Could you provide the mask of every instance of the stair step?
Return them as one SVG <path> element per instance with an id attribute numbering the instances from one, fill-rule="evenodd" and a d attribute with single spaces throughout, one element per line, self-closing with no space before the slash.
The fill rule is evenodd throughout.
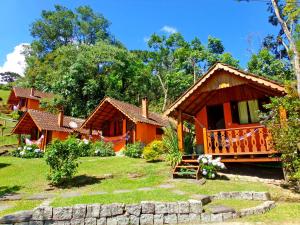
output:
<path id="1" fill-rule="evenodd" d="M 193 174 L 192 171 L 188 171 L 190 172 L 173 172 L 173 175 L 190 175 L 188 174 L 193 175 L 194 175 L 198 172 L 196 170 Z"/>
<path id="2" fill-rule="evenodd" d="M 175 167 L 178 168 L 193 168 L 198 169 L 199 166 L 189 166 L 179 165 Z"/>
<path id="3" fill-rule="evenodd" d="M 197 163 L 199 162 L 195 159 L 184 159 L 180 162 L 185 163 Z"/>

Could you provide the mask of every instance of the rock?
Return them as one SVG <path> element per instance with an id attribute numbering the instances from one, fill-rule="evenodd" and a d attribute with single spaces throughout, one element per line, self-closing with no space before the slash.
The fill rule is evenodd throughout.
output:
<path id="1" fill-rule="evenodd" d="M 142 212 L 144 214 L 154 214 L 155 210 L 155 206 L 153 202 L 147 201 L 143 201 L 141 202 Z"/>
<path id="2" fill-rule="evenodd" d="M 270 194 L 267 192 L 253 192 L 253 200 L 257 200 L 266 201 L 271 199 Z"/>
<path id="3" fill-rule="evenodd" d="M 209 211 L 213 214 L 217 214 L 230 212 L 235 213 L 236 211 L 236 210 L 230 207 L 226 206 L 219 205 L 221 206 L 213 206 L 209 207 Z"/>
<path id="4" fill-rule="evenodd" d="M 202 204 L 202 202 L 197 200 L 189 200 L 189 202 L 190 208 L 189 213 L 193 213 L 198 214 L 202 213 L 203 209 Z"/>
<path id="5" fill-rule="evenodd" d="M 186 214 L 190 213 L 190 207 L 189 202 L 180 201 L 179 203 L 178 201 L 178 210 L 179 214 Z"/>
<path id="6" fill-rule="evenodd" d="M 0 224 L 9 224 L 21 222 L 29 222 L 32 217 L 32 211 L 22 211 L 9 215 L 5 216 L 1 218 L 0 219 Z"/>
<path id="7" fill-rule="evenodd" d="M 97 225 L 97 219 L 95 218 L 85 218 L 85 224 L 90 225 Z"/>
<path id="8" fill-rule="evenodd" d="M 211 214 L 211 220 L 209 221 L 214 222 L 222 222 L 223 220 L 223 218 L 222 213 L 218 213 L 220 214 Z"/>
<path id="9" fill-rule="evenodd" d="M 0 197 L 0 201 L 15 201 L 20 200 L 22 199 L 22 195 L 16 194 L 6 194 Z"/>
<path id="10" fill-rule="evenodd" d="M 21 222 L 20 223 L 16 223 L 13 225 L 29 225 L 29 222 Z"/>
<path id="11" fill-rule="evenodd" d="M 201 220 L 202 222 L 206 222 L 206 223 L 211 221 L 211 214 L 207 213 L 203 213 L 202 215 L 201 213 Z"/>
<path id="12" fill-rule="evenodd" d="M 127 216 L 123 215 L 120 215 L 116 217 L 117 221 L 118 221 L 118 225 L 128 225 L 129 223 L 129 218 Z"/>
<path id="13" fill-rule="evenodd" d="M 86 217 L 87 207 L 86 205 L 82 204 L 77 204 L 79 205 L 75 205 L 73 208 L 73 217 L 71 218 L 75 219 L 79 219 L 84 218 Z M 92 214 L 91 209 L 90 210 L 89 214 Z M 92 217 L 94 216 L 90 216 L 88 217 Z M 98 214 L 99 216 L 99 213 Z"/>
<path id="14" fill-rule="evenodd" d="M 114 203 L 112 204 L 111 205 L 111 215 L 113 216 L 120 215 L 124 213 L 124 206 L 125 206 L 124 204 Z"/>
<path id="15" fill-rule="evenodd" d="M 177 216 L 176 214 L 168 214 L 164 216 L 164 224 L 176 224 L 178 223 Z"/>
<path id="16" fill-rule="evenodd" d="M 163 184 L 156 186 L 160 188 L 167 189 L 173 188 L 176 187 L 172 184 Z"/>
<path id="17" fill-rule="evenodd" d="M 140 216 L 141 212 L 141 205 L 139 204 L 133 204 L 129 205 L 126 205 L 125 209 L 126 213 L 128 213 L 130 215 Z"/>
<path id="18" fill-rule="evenodd" d="M 207 195 L 196 194 L 194 195 L 190 196 L 194 199 L 198 200 L 202 202 L 202 205 L 205 205 L 211 202 L 211 196 Z"/>
<path id="19" fill-rule="evenodd" d="M 226 213 L 222 213 L 223 221 L 228 220 L 233 218 L 232 212 L 228 212 Z"/>
<path id="20" fill-rule="evenodd" d="M 127 193 L 131 192 L 133 191 L 129 190 L 123 189 L 125 190 L 117 190 L 113 191 L 114 194 Z"/>
<path id="21" fill-rule="evenodd" d="M 155 205 L 155 214 L 164 214 L 168 213 L 168 208 L 166 203 L 162 203 L 156 202 Z"/>
<path id="22" fill-rule="evenodd" d="M 56 207 L 58 208 L 53 208 L 53 220 L 70 220 L 72 217 L 72 208 L 70 207 Z"/>
<path id="23" fill-rule="evenodd" d="M 105 179 L 109 179 L 113 178 L 113 174 L 104 174 L 103 177 Z"/>
<path id="24" fill-rule="evenodd" d="M 101 218 L 97 219 L 97 225 L 107 225 L 106 220 L 106 218 Z"/>
<path id="25" fill-rule="evenodd" d="M 269 210 L 275 207 L 276 205 L 275 206 L 275 201 L 267 201 L 262 204 L 265 205 Z"/>
<path id="26" fill-rule="evenodd" d="M 139 217 L 134 215 L 130 215 L 129 218 L 129 224 L 132 225 L 139 225 L 140 224 L 139 221 Z"/>
<path id="27" fill-rule="evenodd" d="M 240 216 L 242 217 L 250 215 L 253 215 L 254 213 L 254 208 L 247 208 L 245 209 L 241 209 L 240 212 Z"/>
<path id="28" fill-rule="evenodd" d="M 180 223 L 181 225 L 181 223 L 185 224 L 191 221 L 190 220 L 189 214 L 178 214 L 178 223 Z"/>
<path id="29" fill-rule="evenodd" d="M 110 217 L 111 215 L 111 205 L 101 205 L 100 213 L 100 217 Z"/>
<path id="30" fill-rule="evenodd" d="M 44 222 L 42 221 L 31 221 L 27 224 L 32 225 L 44 225 Z"/>
<path id="31" fill-rule="evenodd" d="M 241 194 L 240 192 L 231 192 L 231 198 L 234 199 L 242 199 Z"/>
<path id="32" fill-rule="evenodd" d="M 169 202 L 171 203 L 167 203 L 168 211 L 169 214 L 175 214 L 179 213 L 179 209 L 178 204 L 177 202 Z"/>
<path id="33" fill-rule="evenodd" d="M 194 223 L 200 223 L 201 221 L 201 215 L 192 213 L 190 213 L 189 216 L 189 222 Z M 178 216 L 179 218 L 180 213 Z"/>
<path id="34" fill-rule="evenodd" d="M 107 225 L 118 225 L 118 221 L 116 217 L 109 217 L 111 218 L 107 218 Z"/>
<path id="35" fill-rule="evenodd" d="M 84 225 L 85 223 L 85 222 L 84 218 L 80 218 L 82 219 L 72 219 L 70 222 L 71 225 Z"/>
<path id="36" fill-rule="evenodd" d="M 241 199 L 248 200 L 252 200 L 253 198 L 253 193 L 251 192 L 241 192 Z"/>
<path id="37" fill-rule="evenodd" d="M 154 218 L 153 214 L 142 214 L 140 217 L 140 225 L 153 225 L 154 223 Z"/>
<path id="38" fill-rule="evenodd" d="M 53 211 L 52 207 L 45 206 L 43 207 L 38 207 L 33 210 L 32 219 L 33 220 L 50 220 L 52 219 Z"/>
<path id="39" fill-rule="evenodd" d="M 164 218 L 163 214 L 157 214 L 155 215 L 154 216 L 154 225 L 160 225 L 164 224 Z"/>
<path id="40" fill-rule="evenodd" d="M 229 192 L 220 192 L 216 197 L 219 199 L 230 199 L 231 197 L 231 193 Z"/>

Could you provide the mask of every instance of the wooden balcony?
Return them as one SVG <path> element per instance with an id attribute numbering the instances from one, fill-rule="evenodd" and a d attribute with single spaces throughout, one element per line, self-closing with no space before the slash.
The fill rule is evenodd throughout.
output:
<path id="1" fill-rule="evenodd" d="M 271 132 L 267 128 L 263 126 L 257 126 L 253 127 L 248 127 L 227 129 L 215 130 L 208 130 L 205 128 L 203 128 L 204 146 L 204 153 L 212 155 L 215 157 L 221 157 L 223 162 L 261 162 L 280 161 L 280 154 L 274 148 Z"/>

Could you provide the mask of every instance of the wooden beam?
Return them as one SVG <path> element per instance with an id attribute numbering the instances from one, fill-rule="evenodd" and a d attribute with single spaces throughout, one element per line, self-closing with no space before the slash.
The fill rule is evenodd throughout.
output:
<path id="1" fill-rule="evenodd" d="M 178 111 L 177 124 L 177 130 L 178 140 L 178 144 L 179 150 L 183 152 L 184 148 L 183 141 L 183 127 L 182 114 L 181 110 Z"/>
<path id="2" fill-rule="evenodd" d="M 207 137 L 207 129 L 205 128 L 203 128 L 203 140 L 204 154 L 208 154 L 208 150 Z"/>

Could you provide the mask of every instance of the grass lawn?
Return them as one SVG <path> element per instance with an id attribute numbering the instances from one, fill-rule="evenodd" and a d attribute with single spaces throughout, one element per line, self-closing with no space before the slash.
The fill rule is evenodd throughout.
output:
<path id="1" fill-rule="evenodd" d="M 208 180 L 203 186 L 193 180 L 173 180 L 171 177 L 171 169 L 165 162 L 151 163 L 147 163 L 142 159 L 134 159 L 123 157 L 100 158 L 94 157 L 81 158 L 79 168 L 75 178 L 71 182 L 72 186 L 61 188 L 54 188 L 48 185 L 46 178 L 46 174 L 48 169 L 43 159 L 24 159 L 9 157 L 0 157 L 0 195 L 12 192 L 19 193 L 25 196 L 42 193 L 47 194 L 56 194 L 52 206 L 64 206 L 82 203 L 110 203 L 115 202 L 132 203 L 144 200 L 171 201 L 184 200 L 190 199 L 195 194 L 212 194 L 224 191 L 266 191 L 270 192 L 273 198 L 278 200 L 287 199 L 291 196 L 291 192 L 276 186 L 255 182 L 251 182 L 224 180 Z M 300 203 L 279 202 L 277 208 L 266 214 L 243 219 L 243 221 L 273 221 L 274 216 L 280 220 L 287 218 L 300 220 Z M 231 206 L 237 209 L 253 206 L 260 203 L 253 201 L 221 200 L 212 204 L 226 205 Z M 20 206 L 16 206 L 0 213 L 9 213 L 24 207 L 34 207 L 34 202 L 21 200 Z M 169 184 L 170 188 L 161 188 L 160 184 Z M 283 214 L 277 215 L 275 210 L 281 210 Z M 69 194 L 76 193 L 73 197 Z M 142 190 L 145 188 L 151 188 L 148 190 Z M 70 195 L 66 198 L 65 193 Z M 180 191 L 183 193 L 178 193 L 174 191 Z M 300 199 L 300 195 L 296 196 Z M 113 193 L 115 191 L 120 193 Z"/>
<path id="2" fill-rule="evenodd" d="M 1 90 L 0 88 L 0 97 L 4 100 L 2 101 L 5 105 L 6 103 L 10 93 L 10 90 Z"/>

